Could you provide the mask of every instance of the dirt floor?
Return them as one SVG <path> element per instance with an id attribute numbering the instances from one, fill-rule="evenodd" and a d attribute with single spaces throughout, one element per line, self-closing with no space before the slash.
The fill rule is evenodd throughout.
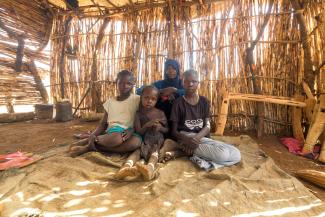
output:
<path id="1" fill-rule="evenodd" d="M 75 141 L 72 135 L 76 133 L 82 133 L 95 128 L 97 122 L 82 122 L 78 120 L 62 123 L 57 123 L 53 121 L 38 121 L 33 121 L 7 124 L 0 124 L 0 154 L 10 153 L 18 150 L 27 152 L 40 153 L 44 152 L 54 147 L 65 145 Z M 256 139 L 258 142 L 262 150 L 273 159 L 275 163 L 288 173 L 294 176 L 294 172 L 301 169 L 313 169 L 321 171 L 325 171 L 325 165 L 308 159 L 291 154 L 287 150 L 279 141 L 277 137 L 273 136 L 267 136 L 262 139 Z M 325 201 L 325 190 L 317 187 L 307 182 L 302 181 L 305 186 L 310 189 L 311 192 L 323 201 Z"/>

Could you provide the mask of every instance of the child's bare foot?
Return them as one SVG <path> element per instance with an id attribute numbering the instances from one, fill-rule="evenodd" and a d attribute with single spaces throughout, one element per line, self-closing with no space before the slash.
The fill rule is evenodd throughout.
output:
<path id="1" fill-rule="evenodd" d="M 138 172 L 136 168 L 134 167 L 124 166 L 126 167 L 122 167 L 114 176 L 114 178 L 118 179 L 122 179 L 128 176 L 133 176 L 131 177 L 137 176 Z"/>
<path id="2" fill-rule="evenodd" d="M 136 167 L 138 170 L 142 175 L 144 179 L 148 181 L 152 179 L 153 179 L 154 175 L 154 168 L 153 164 L 145 165 L 146 164 L 136 163 Z"/>
<path id="3" fill-rule="evenodd" d="M 164 155 L 160 157 L 159 162 L 165 163 L 170 160 L 175 159 L 176 155 L 176 152 L 174 151 L 168 151 L 170 152 L 166 152 Z"/>
<path id="4" fill-rule="evenodd" d="M 84 146 L 88 144 L 88 137 L 87 139 L 83 139 L 79 141 L 75 142 L 70 145 L 69 144 L 68 151 L 69 153 L 71 151 L 73 147 L 78 146 Z"/>
<path id="5" fill-rule="evenodd" d="M 69 151 L 69 155 L 72 157 L 76 157 L 90 151 L 88 146 L 74 146 L 76 147 L 72 147 Z"/>

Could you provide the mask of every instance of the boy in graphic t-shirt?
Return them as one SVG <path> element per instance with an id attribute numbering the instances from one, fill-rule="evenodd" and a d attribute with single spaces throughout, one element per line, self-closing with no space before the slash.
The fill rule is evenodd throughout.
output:
<path id="1" fill-rule="evenodd" d="M 233 164 L 240 162 L 241 158 L 239 150 L 233 146 L 222 142 L 210 139 L 210 119 L 209 103 L 206 98 L 197 94 L 197 90 L 199 82 L 198 79 L 198 73 L 194 70 L 191 69 L 184 72 L 183 79 L 183 84 L 185 91 L 185 95 L 177 99 L 174 104 L 172 110 L 170 120 L 172 122 L 171 131 L 172 136 L 177 142 L 167 139 L 161 151 L 161 161 L 166 161 L 176 157 L 184 155 L 191 156 L 191 160 L 196 163 L 202 168 L 209 170 L 210 169 Z"/>

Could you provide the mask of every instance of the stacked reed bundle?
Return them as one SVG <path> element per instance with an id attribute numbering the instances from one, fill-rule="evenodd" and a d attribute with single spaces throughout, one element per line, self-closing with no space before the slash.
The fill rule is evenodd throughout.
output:
<path id="1" fill-rule="evenodd" d="M 306 21 L 308 34 L 313 31 L 311 49 L 312 59 L 315 63 L 323 58 L 324 40 L 320 38 L 319 29 L 314 29 L 317 24 L 313 17 L 324 9 L 325 3 L 320 0 L 305 3 L 304 13 L 300 10 L 292 10 L 292 6 L 289 2 L 260 0 L 236 0 L 230 1 L 202 4 L 191 2 L 166 1 L 158 7 L 150 7 L 151 3 L 141 9 L 136 5 L 128 7 L 128 11 L 119 11 L 124 16 L 102 14 L 97 17 L 63 12 L 55 19 L 52 37 L 51 76 L 53 98 L 69 98 L 75 108 L 91 85 L 93 94 L 88 95 L 82 103 L 81 108 L 90 110 L 107 99 L 115 93 L 114 80 L 118 71 L 125 68 L 133 70 L 137 77 L 137 86 L 150 83 L 163 77 L 163 63 L 168 56 L 179 60 L 182 71 L 190 67 L 197 69 L 200 74 L 201 86 L 199 92 L 210 99 L 212 113 L 217 117 L 220 101 L 218 94 L 222 88 L 226 88 L 229 92 L 246 93 L 255 93 L 257 86 L 261 94 L 292 97 L 299 92 L 301 81 L 307 76 L 302 73 L 304 69 L 303 49 L 296 14 L 302 14 Z M 238 101 L 230 103 L 228 127 L 233 130 L 247 130 L 256 128 L 256 120 L 257 114 L 262 108 L 263 115 L 258 118 L 264 120 L 264 133 L 271 134 L 291 131 L 291 113 L 287 106 L 264 104 L 260 109 L 255 102 Z M 247 51 L 254 43 L 253 53 L 254 71 L 250 70 L 246 61 Z M 64 25 L 68 20 L 70 25 Z M 101 97 L 96 99 L 96 94 Z"/>

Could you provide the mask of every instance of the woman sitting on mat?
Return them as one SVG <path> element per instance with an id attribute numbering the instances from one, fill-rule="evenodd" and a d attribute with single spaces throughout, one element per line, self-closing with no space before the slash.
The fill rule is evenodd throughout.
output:
<path id="1" fill-rule="evenodd" d="M 181 79 L 180 78 L 180 69 L 179 65 L 177 61 L 172 59 L 168 59 L 165 61 L 164 72 L 164 79 L 162 80 L 157 81 L 152 84 L 154 86 L 159 90 L 159 94 L 160 96 L 156 105 L 156 107 L 164 112 L 168 120 L 169 120 L 171 110 L 174 100 L 180 96 L 184 95 L 184 91 Z M 142 87 L 137 90 L 137 94 L 141 95 Z"/>
<path id="2" fill-rule="evenodd" d="M 73 157 L 80 155 L 87 152 L 95 150 L 111 152 L 128 152 L 133 151 L 140 147 L 142 141 L 141 136 L 135 133 L 133 128 L 134 118 L 139 106 L 140 96 L 132 94 L 131 93 L 135 83 L 134 75 L 129 70 L 123 70 L 118 73 L 116 81 L 117 84 L 118 96 L 108 99 L 103 105 L 105 111 L 104 116 L 100 122 L 100 124 L 94 132 L 87 138 L 79 141 L 71 145 L 69 149 L 70 155 Z M 106 134 L 100 135 L 106 128 L 107 128 Z"/>

